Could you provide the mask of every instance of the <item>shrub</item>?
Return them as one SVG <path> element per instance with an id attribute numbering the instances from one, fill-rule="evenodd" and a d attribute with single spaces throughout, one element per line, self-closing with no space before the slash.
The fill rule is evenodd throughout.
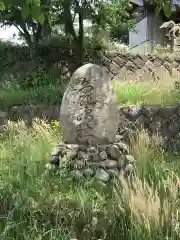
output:
<path id="1" fill-rule="evenodd" d="M 43 69 L 42 67 L 38 67 L 37 70 L 32 72 L 32 71 L 27 72 L 22 78 L 20 75 L 20 77 L 16 79 L 16 81 L 19 86 L 24 89 L 35 88 L 43 87 L 47 87 L 51 85 L 59 85 L 59 88 L 63 83 L 64 85 L 65 78 L 56 76 L 51 73 L 51 74 Z"/>

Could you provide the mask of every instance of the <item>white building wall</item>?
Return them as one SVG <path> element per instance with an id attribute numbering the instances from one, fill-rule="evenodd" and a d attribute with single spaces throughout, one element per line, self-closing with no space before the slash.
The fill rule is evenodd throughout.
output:
<path id="1" fill-rule="evenodd" d="M 139 6 L 143 6 L 144 5 L 143 0 L 131 0 L 131 3 L 133 3 Z"/>
<path id="2" fill-rule="evenodd" d="M 129 47 L 131 50 L 131 52 L 138 53 L 143 53 L 147 54 L 148 53 L 152 53 L 153 49 L 157 44 L 164 45 L 164 43 L 167 43 L 167 38 L 165 37 L 165 33 L 163 29 L 160 29 L 160 25 L 161 26 L 163 22 L 160 16 L 157 16 L 153 13 L 149 13 L 148 16 L 136 24 L 134 31 L 130 31 L 129 34 Z"/>
<path id="3" fill-rule="evenodd" d="M 147 17 L 145 18 L 136 24 L 136 25 L 135 29 L 129 32 L 129 47 L 132 48 L 133 48 L 139 45 L 148 40 L 148 30 L 147 23 L 148 25 Z"/>

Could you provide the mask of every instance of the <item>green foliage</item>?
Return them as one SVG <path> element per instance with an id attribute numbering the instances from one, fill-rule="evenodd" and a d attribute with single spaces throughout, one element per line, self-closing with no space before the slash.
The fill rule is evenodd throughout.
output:
<path id="1" fill-rule="evenodd" d="M 33 18 L 38 21 L 42 24 L 43 24 L 44 20 L 44 16 L 41 7 L 41 1 L 39 0 L 30 0 L 26 1 L 22 0 L 2 0 L 2 2 L 4 6 L 5 9 L 11 9 L 18 6 L 21 10 L 22 15 L 24 19 L 28 18 L 31 14 L 32 18 Z"/>
<path id="2" fill-rule="evenodd" d="M 0 10 L 4 10 L 5 8 L 4 4 L 1 0 L 0 5 Z"/>
<path id="3" fill-rule="evenodd" d="M 69 38 L 65 36 L 59 35 L 59 34 L 55 36 L 50 37 L 52 38 L 45 39 L 40 42 L 40 47 L 47 47 L 51 48 L 58 47 L 60 49 L 70 49 L 71 47 L 71 42 Z"/>
<path id="4" fill-rule="evenodd" d="M 60 104 L 63 96 L 64 90 L 65 89 L 63 85 L 49 85 L 45 87 L 43 87 L 33 88 L 24 90 L 20 88 L 11 88 L 4 90 L 0 90 L 0 108 L 2 109 L 6 109 L 10 107 L 11 106 L 16 105 L 43 104 Z"/>
<path id="5" fill-rule="evenodd" d="M 9 47 L 10 47 L 14 46 L 12 42 L 11 41 L 7 41 L 6 39 L 6 41 L 2 40 L 0 40 L 0 49 L 1 53 L 5 53 L 5 50 Z"/>
<path id="6" fill-rule="evenodd" d="M 101 24 L 101 26 L 107 26 L 107 24 L 110 26 L 114 26 L 119 25 L 125 23 L 127 24 L 129 20 L 130 16 L 130 12 L 132 8 L 132 5 L 129 0 L 118 0 L 114 1 L 111 1 L 107 3 L 108 2 L 103 1 L 101 2 L 99 12 Z"/>
<path id="7" fill-rule="evenodd" d="M 88 50 L 92 51 L 91 52 L 91 54 L 93 50 L 106 50 L 108 46 L 107 45 L 105 41 L 102 40 L 104 39 L 98 39 L 94 36 L 90 37 L 85 37 L 84 40 L 84 46 L 88 53 L 90 52 Z"/>
<path id="8" fill-rule="evenodd" d="M 170 45 L 164 46 L 163 46 L 159 44 L 157 44 L 154 49 L 153 52 L 154 53 L 160 55 L 166 55 L 172 53 L 172 47 Z"/>
<path id="9" fill-rule="evenodd" d="M 123 42 L 128 43 L 129 33 L 129 28 L 127 24 L 122 24 L 120 25 L 115 25 L 110 28 L 110 37 L 113 39 L 121 40 Z"/>
<path id="10" fill-rule="evenodd" d="M 83 42 L 86 30 L 84 28 L 84 24 L 83 20 L 88 19 L 91 23 L 99 26 L 99 28 L 110 29 L 111 27 L 118 26 L 122 25 L 123 23 L 131 25 L 131 21 L 129 21 L 130 15 L 131 6 L 130 2 L 125 0 L 121 1 L 120 0 L 114 1 L 102 1 L 98 0 L 94 1 L 90 0 L 84 0 L 80 2 L 75 0 L 52 1 L 52 4 L 50 4 L 49 0 L 39 1 L 35 1 L 31 0 L 25 3 L 19 0 L 14 2 L 9 0 L 9 2 L 6 2 L 6 10 L 1 12 L 0 22 L 4 25 L 13 25 L 19 29 L 22 38 L 23 37 L 30 48 L 33 55 L 39 43 L 47 37 L 50 37 L 53 26 L 59 26 L 68 38 L 75 42 L 74 50 L 77 50 L 76 54 L 83 52 L 84 46 Z M 79 30 L 75 29 L 74 23 L 78 16 L 79 17 L 78 24 L 78 29 Z"/>
<path id="11" fill-rule="evenodd" d="M 35 88 L 43 87 L 47 87 L 51 85 L 57 85 L 62 86 L 64 82 L 62 81 L 66 80 L 61 77 L 62 78 L 58 78 L 44 70 L 40 67 L 38 67 L 36 71 L 32 72 L 31 70 L 24 75 L 24 77 L 19 77 L 19 79 L 16 79 L 16 81 L 19 86 L 24 89 Z"/>
<path id="12" fill-rule="evenodd" d="M 65 173 L 56 174 L 46 174 L 44 171 L 44 164 L 49 160 L 52 147 L 60 141 L 59 136 L 61 135 L 58 128 L 52 128 L 51 124 L 47 124 L 43 121 L 34 121 L 31 128 L 27 128 L 23 121 L 17 123 L 9 122 L 0 135 L 0 200 L 1 204 L 0 213 L 1 217 L 0 226 L 0 238 L 3 239 L 15 238 L 21 240 L 29 239 L 40 240 L 52 240 L 59 239 L 63 240 L 76 239 L 112 239 L 116 240 L 123 239 L 145 239 L 149 240 L 170 239 L 179 239 L 179 190 L 177 185 L 179 164 L 177 160 L 171 167 L 166 161 L 167 158 L 159 146 L 159 141 L 156 135 L 152 141 L 145 132 L 140 132 L 137 141 L 133 142 L 131 151 L 135 154 L 137 161 L 137 177 L 130 182 L 118 181 L 112 185 L 104 188 L 98 185 L 86 184 L 88 185 L 79 185 L 75 184 L 70 180 L 64 179 Z"/>
<path id="13" fill-rule="evenodd" d="M 139 83 L 130 82 L 126 82 L 124 81 L 120 82 L 116 81 L 118 82 L 114 82 L 114 87 L 119 104 L 133 105 L 152 104 L 175 104 L 179 103 L 180 99 L 180 92 L 178 89 L 174 89 L 173 81 L 172 83 L 164 86 L 161 82 L 152 82 L 154 81 Z M 165 84 L 167 80 L 168 79 L 164 80 L 164 84 Z M 171 79 L 168 81 L 172 81 Z"/>
<path id="14" fill-rule="evenodd" d="M 162 8 L 165 14 L 168 18 L 171 16 L 172 10 L 172 1 L 170 0 L 158 0 L 154 1 L 156 2 L 156 13 L 158 16 L 161 10 Z"/>
<path id="15" fill-rule="evenodd" d="M 60 104 L 68 79 L 56 78 L 44 72 L 41 75 L 41 72 L 35 72 L 33 77 L 33 72 L 31 76 L 32 78 L 22 79 L 20 80 L 15 79 L 10 82 L 9 87 L 7 85 L 4 89 L 0 90 L 0 100 L 1 108 L 7 108 L 13 105 L 41 104 Z M 160 82 L 152 82 L 154 81 L 140 83 L 128 82 L 124 82 L 121 80 L 116 81 L 118 82 L 113 82 L 114 88 L 119 104 L 131 105 L 154 104 L 176 104 L 180 102 L 180 92 L 178 89 L 174 89 L 174 84 L 170 78 L 171 83 L 166 85 L 166 81 L 164 80 L 163 84 Z M 19 81 L 19 86 L 17 83 Z M 162 85 L 165 84 L 165 86 Z"/>

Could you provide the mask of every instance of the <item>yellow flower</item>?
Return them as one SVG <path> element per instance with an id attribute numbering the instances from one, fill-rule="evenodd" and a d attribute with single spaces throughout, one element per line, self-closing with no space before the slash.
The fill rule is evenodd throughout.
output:
<path id="1" fill-rule="evenodd" d="M 57 128 L 60 127 L 60 122 L 56 120 L 52 120 L 54 121 L 51 121 L 51 124 L 53 128 Z"/>

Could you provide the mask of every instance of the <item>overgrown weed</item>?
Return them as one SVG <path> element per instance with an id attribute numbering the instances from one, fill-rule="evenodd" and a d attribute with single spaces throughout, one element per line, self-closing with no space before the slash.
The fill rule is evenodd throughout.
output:
<path id="1" fill-rule="evenodd" d="M 180 235 L 179 220 L 179 189 L 177 185 L 178 177 L 178 163 L 174 168 L 170 168 L 164 152 L 160 148 L 161 139 L 156 136 L 150 139 L 145 131 L 139 132 L 137 141 L 132 139 L 131 144 L 131 152 L 135 155 L 137 162 L 137 174 L 132 181 L 128 181 L 118 180 L 110 187 L 103 188 L 97 185 L 77 185 L 71 182 L 66 181 L 59 175 L 47 175 L 44 171 L 44 165 L 50 158 L 50 153 L 53 146 L 58 143 L 60 134 L 59 128 L 53 127 L 43 121 L 36 120 L 30 129 L 21 120 L 17 123 L 9 122 L 1 134 L 0 147 L 0 214 L 1 218 L 0 225 L 0 239 L 28 239 L 43 240 L 68 239 L 75 238 L 79 240 L 84 239 L 145 239 L 179 239 Z"/>

